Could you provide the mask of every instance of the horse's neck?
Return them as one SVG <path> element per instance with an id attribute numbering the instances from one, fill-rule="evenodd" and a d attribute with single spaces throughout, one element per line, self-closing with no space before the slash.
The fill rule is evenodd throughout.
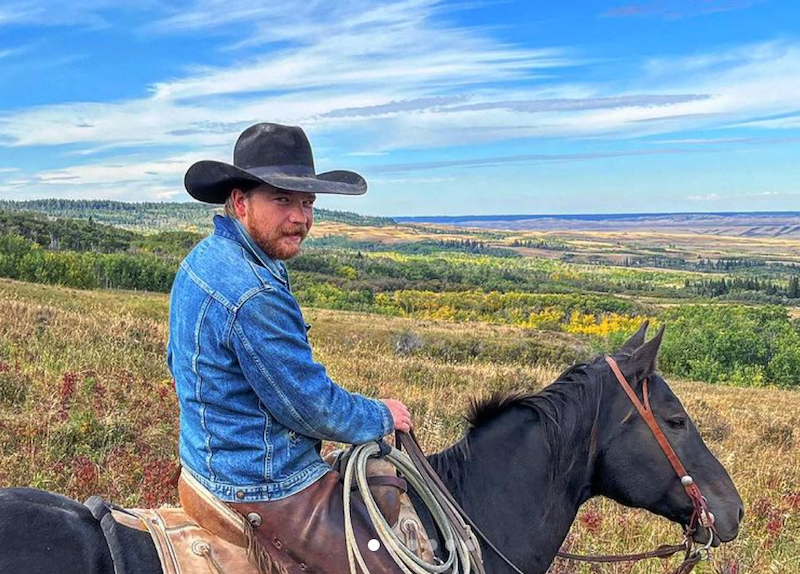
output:
<path id="1" fill-rule="evenodd" d="M 578 507 L 592 495 L 591 486 L 591 448 L 593 417 L 583 417 L 567 405 L 560 415 L 560 427 L 571 434 L 560 456 L 570 458 L 561 466 L 563 472 L 553 477 L 557 455 L 547 446 L 547 434 L 539 416 L 529 409 L 515 408 L 483 428 L 473 429 L 457 444 L 428 458 L 455 497 L 491 541 L 526 574 L 544 573 L 561 545 L 577 513 Z M 490 572 L 505 572 L 507 567 L 484 545 L 484 558 Z"/>

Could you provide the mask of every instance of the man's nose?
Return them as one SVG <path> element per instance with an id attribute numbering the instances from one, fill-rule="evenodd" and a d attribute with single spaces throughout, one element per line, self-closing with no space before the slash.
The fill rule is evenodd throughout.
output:
<path id="1" fill-rule="evenodd" d="M 289 218 L 290 222 L 296 224 L 307 224 L 308 217 L 304 208 L 302 204 L 297 204 L 299 205 L 294 205 L 290 211 Z"/>

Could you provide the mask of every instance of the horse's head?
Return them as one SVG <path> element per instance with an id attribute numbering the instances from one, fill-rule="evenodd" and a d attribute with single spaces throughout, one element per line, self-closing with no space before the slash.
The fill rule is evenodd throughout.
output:
<path id="1" fill-rule="evenodd" d="M 692 501 L 656 439 L 617 379 L 609 364 L 604 380 L 602 406 L 597 423 L 597 492 L 626 505 L 646 509 L 685 526 L 691 522 L 694 509 Z M 656 359 L 663 335 L 663 327 L 651 341 L 644 344 L 646 323 L 614 356 L 623 374 L 640 400 L 644 402 L 644 380 L 648 381 L 649 404 L 656 421 L 685 468 L 705 497 L 709 508 L 715 519 L 716 533 L 714 545 L 736 538 L 743 513 L 743 503 L 728 473 L 705 445 L 696 427 L 678 399 L 661 376 L 655 373 Z M 694 535 L 696 541 L 704 543 L 709 539 L 705 528 L 698 528 Z"/>

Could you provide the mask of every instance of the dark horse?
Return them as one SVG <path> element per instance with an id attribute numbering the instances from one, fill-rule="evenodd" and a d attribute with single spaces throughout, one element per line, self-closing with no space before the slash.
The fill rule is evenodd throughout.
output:
<path id="1" fill-rule="evenodd" d="M 601 494 L 627 506 L 643 508 L 684 526 L 689 524 L 694 506 L 646 425 L 633 408 L 605 360 L 600 359 L 572 367 L 541 392 L 498 395 L 471 407 L 468 417 L 471 426 L 460 442 L 428 458 L 453 494 L 488 537 L 526 574 L 544 574 L 557 552 L 582 503 Z M 0 574 L 114 574 L 114 568 L 101 529 L 85 506 L 64 497 L 38 490 L 13 488 L 0 491 Z M 715 544 L 735 539 L 743 513 L 742 502 L 726 471 L 707 448 L 680 402 L 654 368 L 662 333 L 644 345 L 645 325 L 615 356 L 625 376 L 641 397 L 643 379 L 648 376 L 651 408 L 674 449 L 703 492 L 716 519 Z M 148 535 L 129 531 L 127 572 L 159 574 L 161 570 Z M 483 549 L 487 572 L 494 574 L 512 571 L 487 548 Z M 701 542 L 707 541 L 707 535 L 701 532 L 694 536 Z"/>

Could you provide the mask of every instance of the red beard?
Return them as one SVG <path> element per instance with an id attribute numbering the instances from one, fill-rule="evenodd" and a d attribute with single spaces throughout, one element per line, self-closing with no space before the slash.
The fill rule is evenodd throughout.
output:
<path id="1" fill-rule="evenodd" d="M 300 245 L 305 238 L 308 232 L 307 226 L 299 225 L 298 226 L 276 230 L 268 234 L 262 234 L 257 230 L 249 230 L 252 237 L 269 257 L 276 260 L 288 260 L 300 253 Z M 290 237 L 300 237 L 297 242 L 286 239 Z"/>

